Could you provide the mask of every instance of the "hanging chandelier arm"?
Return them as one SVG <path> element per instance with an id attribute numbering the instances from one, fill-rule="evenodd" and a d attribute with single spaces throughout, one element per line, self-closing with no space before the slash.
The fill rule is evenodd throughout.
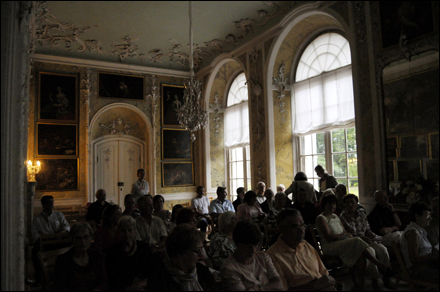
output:
<path id="1" fill-rule="evenodd" d="M 189 11 L 190 29 L 190 56 L 189 54 L 190 62 L 190 67 L 191 79 L 193 79 L 194 73 L 193 54 L 193 36 L 192 17 L 192 1 L 189 1 Z"/>

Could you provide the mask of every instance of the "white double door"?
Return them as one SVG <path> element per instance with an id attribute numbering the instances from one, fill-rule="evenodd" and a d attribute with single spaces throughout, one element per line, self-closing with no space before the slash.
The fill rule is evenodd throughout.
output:
<path id="1" fill-rule="evenodd" d="M 107 200 L 119 205 L 124 211 L 124 199 L 125 195 L 131 192 L 132 185 L 137 179 L 137 170 L 143 167 L 143 153 L 144 145 L 140 142 L 130 139 L 125 138 L 121 139 L 107 139 L 94 144 L 94 171 L 95 177 L 94 192 L 101 188 L 106 190 Z"/>

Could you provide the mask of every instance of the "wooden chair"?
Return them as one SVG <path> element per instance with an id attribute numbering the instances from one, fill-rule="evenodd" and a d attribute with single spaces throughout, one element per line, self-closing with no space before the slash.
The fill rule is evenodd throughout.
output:
<path id="1" fill-rule="evenodd" d="M 52 250 L 66 247 L 70 247 L 72 243 L 71 240 L 69 232 L 59 232 L 61 233 L 47 234 L 41 234 L 39 238 L 40 250 L 42 252 L 44 252 Z"/>
<path id="2" fill-rule="evenodd" d="M 393 249 L 399 265 L 398 272 L 396 276 L 396 280 L 395 289 L 396 291 L 399 281 L 403 281 L 408 283 L 410 290 L 427 291 L 439 291 L 439 283 L 433 283 L 419 280 L 412 278 L 408 271 L 401 251 L 400 245 L 396 242 L 392 242 L 392 249 Z"/>
<path id="3" fill-rule="evenodd" d="M 38 257 L 39 261 L 42 271 L 42 286 L 45 290 L 49 291 L 53 290 L 53 277 L 56 260 L 59 255 L 63 254 L 68 251 L 71 247 L 67 247 L 59 249 L 43 252 L 39 251 L 38 253 Z"/>
<path id="4" fill-rule="evenodd" d="M 344 279 L 351 275 L 350 269 L 344 265 L 341 259 L 337 256 L 324 255 L 321 248 L 320 239 L 319 233 L 317 231 L 315 226 L 312 225 L 308 227 L 310 232 L 314 246 L 320 256 L 321 260 L 328 271 L 330 275 L 339 281 Z"/>

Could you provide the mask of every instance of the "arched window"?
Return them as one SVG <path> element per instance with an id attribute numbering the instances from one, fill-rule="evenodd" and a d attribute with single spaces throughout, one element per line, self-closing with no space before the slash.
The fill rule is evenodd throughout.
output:
<path id="1" fill-rule="evenodd" d="M 245 74 L 241 73 L 233 81 L 230 88 L 227 99 L 227 107 L 225 111 L 225 127 L 224 131 L 225 135 L 225 147 L 227 152 L 228 168 L 228 190 L 232 201 L 237 195 L 235 190 L 239 187 L 245 187 L 248 191 L 251 185 L 250 168 L 249 125 L 248 92 Z"/>
<path id="2" fill-rule="evenodd" d="M 346 185 L 351 193 L 357 193 L 357 164 L 354 104 L 350 49 L 348 41 L 342 36 L 336 33 L 326 33 L 313 40 L 304 51 L 299 61 L 296 69 L 295 82 L 292 87 L 292 105 L 293 113 L 292 124 L 293 134 L 298 137 L 300 153 L 300 169 L 306 173 L 310 181 L 318 189 L 318 178 L 313 168 L 318 164 L 322 165 L 337 178 L 338 182 Z"/>

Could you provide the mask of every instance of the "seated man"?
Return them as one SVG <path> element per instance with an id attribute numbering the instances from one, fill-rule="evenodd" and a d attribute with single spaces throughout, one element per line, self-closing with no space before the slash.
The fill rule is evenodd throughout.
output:
<path id="1" fill-rule="evenodd" d="M 87 212 L 86 216 L 86 220 L 90 221 L 91 220 L 95 221 L 96 224 L 99 225 L 101 224 L 101 217 L 103 212 L 106 207 L 110 205 L 106 200 L 106 191 L 103 189 L 98 189 L 95 195 L 97 200 L 89 206 Z"/>
<path id="2" fill-rule="evenodd" d="M 197 196 L 191 200 L 191 207 L 195 210 L 197 217 L 197 227 L 201 229 L 200 230 L 201 232 L 206 233 L 207 226 L 212 222 L 209 216 L 209 209 L 210 203 L 208 198 L 205 194 L 205 188 L 202 186 L 198 186 L 197 189 Z"/>
<path id="3" fill-rule="evenodd" d="M 304 240 L 306 226 L 299 211 L 295 209 L 285 209 L 278 215 L 277 220 L 281 235 L 275 244 L 268 249 L 267 253 L 272 259 L 274 265 L 281 278 L 285 290 L 296 290 L 300 291 L 305 290 L 315 291 L 319 290 L 330 291 L 336 291 L 335 286 L 336 282 L 334 278 L 329 275 L 316 250 Z"/>
<path id="4" fill-rule="evenodd" d="M 32 235 L 34 243 L 32 251 L 32 258 L 34 265 L 35 271 L 40 270 L 38 263 L 37 251 L 40 251 L 40 243 L 39 239 L 41 234 L 51 234 L 70 231 L 70 227 L 64 215 L 60 212 L 53 210 L 54 204 L 54 200 L 53 196 L 43 196 L 41 199 L 43 210 L 40 214 L 33 219 L 31 228 L 32 230 Z M 39 281 L 41 275 L 37 271 L 36 275 L 37 279 L 35 280 Z M 63 247 L 61 246 L 54 246 L 54 249 Z"/>
<path id="5" fill-rule="evenodd" d="M 238 187 L 236 191 L 237 195 L 237 199 L 233 202 L 233 205 L 234 207 L 236 213 L 238 209 L 238 206 L 244 202 L 245 188 L 243 187 Z"/>
<path id="6" fill-rule="evenodd" d="M 294 203 L 292 206 L 300 212 L 304 220 L 305 224 L 309 225 L 310 224 L 315 224 L 318 213 L 317 213 L 315 205 L 312 203 L 307 201 L 307 190 L 303 188 L 299 188 L 297 195 L 294 199 Z"/>
<path id="7" fill-rule="evenodd" d="M 211 213 L 210 214 L 215 223 L 216 222 L 217 222 L 218 217 L 223 213 L 227 211 L 230 211 L 235 212 L 235 210 L 231 202 L 227 199 L 226 198 L 227 194 L 226 189 L 227 188 L 219 186 L 216 191 L 217 195 L 217 199 L 211 201 L 210 206 Z"/>
<path id="8" fill-rule="evenodd" d="M 148 243 L 153 253 L 155 250 L 165 248 L 165 241 L 168 234 L 164 224 L 161 218 L 152 215 L 153 213 L 153 201 L 151 195 L 147 195 L 138 199 L 137 203 L 142 215 L 136 218 L 136 226 L 142 241 Z"/>
<path id="9" fill-rule="evenodd" d="M 439 240 L 439 197 L 437 196 L 432 199 L 430 203 L 431 211 L 431 217 L 432 219 L 429 225 L 423 228 L 427 231 L 427 237 L 429 241 L 433 247 L 437 246 L 438 248 Z"/>
<path id="10" fill-rule="evenodd" d="M 135 219 L 140 216 L 140 212 L 139 209 L 136 208 L 136 200 L 135 196 L 131 194 L 127 194 L 124 199 L 124 203 L 125 209 L 123 213 L 122 212 L 122 216 L 126 216 L 125 215 L 131 216 Z"/>
<path id="11" fill-rule="evenodd" d="M 376 234 L 382 236 L 382 244 L 386 246 L 391 247 L 391 242 L 395 241 L 394 242 L 398 243 L 400 239 L 401 231 L 399 231 L 401 224 L 400 220 L 394 209 L 393 205 L 388 202 L 388 196 L 386 192 L 377 190 L 374 195 L 376 201 L 376 205 L 370 213 L 367 218 L 370 225 L 371 230 Z"/>

